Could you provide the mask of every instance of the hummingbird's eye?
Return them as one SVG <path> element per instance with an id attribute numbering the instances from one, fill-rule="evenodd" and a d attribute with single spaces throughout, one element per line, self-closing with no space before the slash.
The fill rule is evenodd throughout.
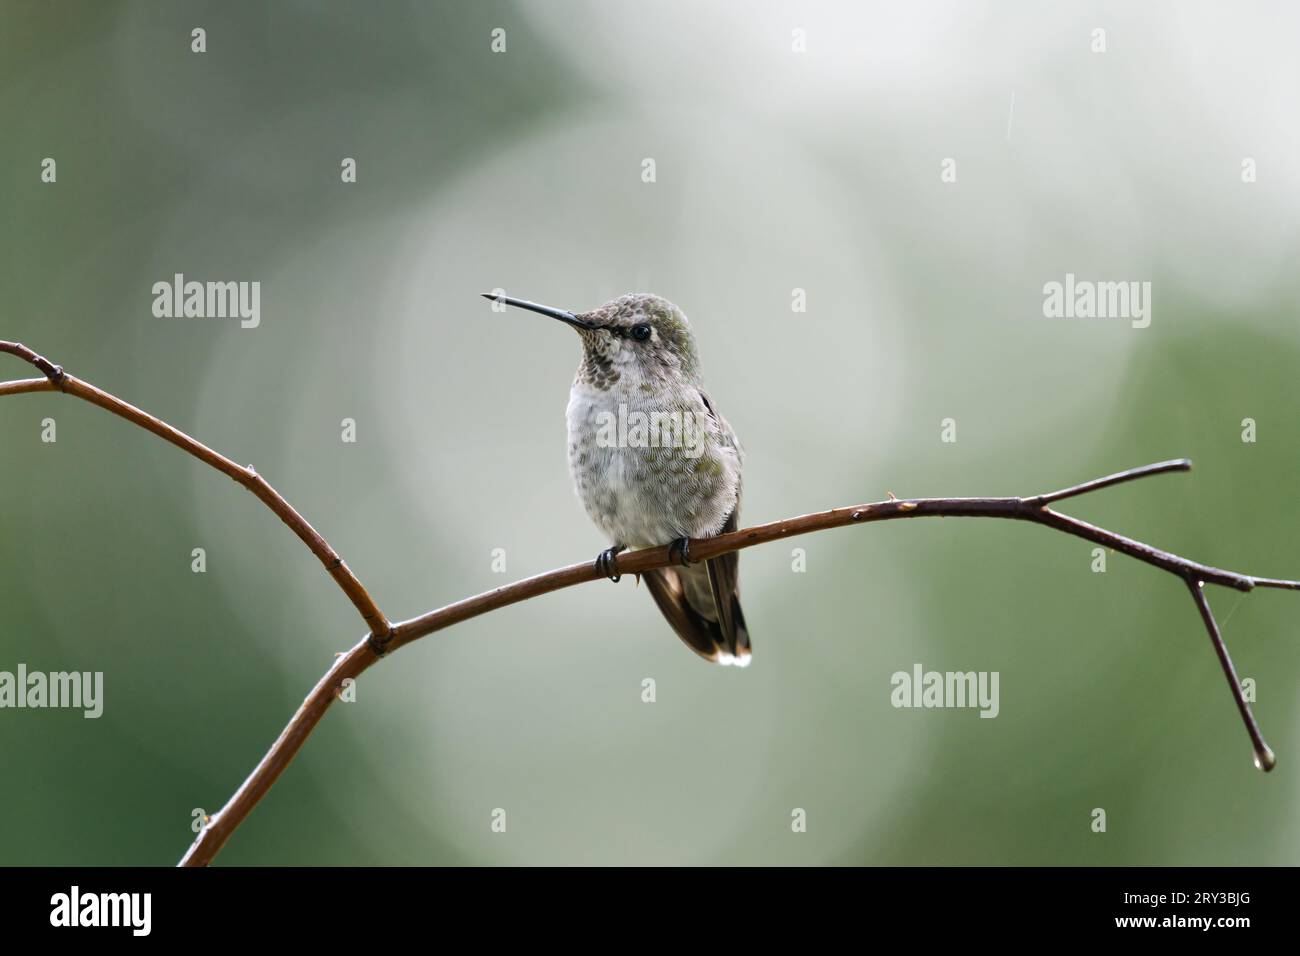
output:
<path id="1" fill-rule="evenodd" d="M 651 336 L 652 330 L 650 325 L 646 324 L 638 324 L 632 328 L 632 335 L 635 340 L 640 341 L 647 341 Z"/>

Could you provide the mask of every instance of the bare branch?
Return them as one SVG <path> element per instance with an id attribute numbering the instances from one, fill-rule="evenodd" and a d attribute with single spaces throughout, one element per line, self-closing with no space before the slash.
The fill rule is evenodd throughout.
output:
<path id="1" fill-rule="evenodd" d="M 1241 684 L 1203 589 L 1203 582 L 1188 577 L 1186 582 L 1202 618 L 1231 689 L 1232 693 L 1249 735 L 1254 749 L 1256 766 L 1263 771 L 1271 771 L 1276 764 L 1274 753 L 1264 740 L 1252 712 L 1245 698 Z"/>
<path id="2" fill-rule="evenodd" d="M 1139 478 L 1175 471 L 1190 471 L 1192 463 L 1189 459 L 1176 459 L 1131 469 L 1034 498 L 1032 502 L 1038 505 L 1044 505 Z"/>
<path id="3" fill-rule="evenodd" d="M 0 383 L 0 396 L 42 391 L 54 391 L 58 388 L 49 378 L 37 378 L 33 379 L 19 380 Z"/>
<path id="4" fill-rule="evenodd" d="M 244 467 L 157 418 L 71 375 L 20 343 L 0 341 L 0 351 L 18 356 L 36 367 L 47 376 L 47 384 L 38 388 L 38 380 L 25 380 L 0 384 L 0 395 L 56 389 L 94 404 L 149 431 L 180 448 L 243 485 L 264 503 L 305 543 L 357 609 L 381 648 L 388 638 L 389 623 L 362 584 L 323 537 L 251 466 Z"/>
<path id="5" fill-rule="evenodd" d="M 158 419 L 70 375 L 22 345 L 0 341 L 0 350 L 19 356 L 40 369 L 47 378 L 0 383 L 0 396 L 57 389 L 96 404 L 162 437 L 244 485 L 258 497 L 306 543 L 362 614 L 371 632 L 337 660 L 315 686 L 270 749 L 223 808 L 211 818 L 181 860 L 182 867 L 208 864 L 296 755 L 348 679 L 354 679 L 387 654 L 419 638 L 480 615 L 548 593 L 606 577 L 589 561 L 564 567 L 479 594 L 392 626 L 332 548 L 265 480 Z M 1275 758 L 1260 734 L 1203 591 L 1205 582 L 1245 591 L 1260 587 L 1300 590 L 1300 581 L 1249 576 L 1198 563 L 1050 509 L 1051 503 L 1135 479 L 1191 468 L 1190 460 L 1178 459 L 1133 469 L 1050 493 L 1031 497 L 891 499 L 803 515 L 691 542 L 689 552 L 694 562 L 792 536 L 884 520 L 930 516 L 1003 518 L 1031 522 L 1111 548 L 1181 578 L 1190 588 L 1251 739 L 1257 766 L 1266 771 L 1275 766 Z M 673 561 L 667 545 L 628 553 L 617 558 L 617 573 L 636 574 L 667 566 Z"/>

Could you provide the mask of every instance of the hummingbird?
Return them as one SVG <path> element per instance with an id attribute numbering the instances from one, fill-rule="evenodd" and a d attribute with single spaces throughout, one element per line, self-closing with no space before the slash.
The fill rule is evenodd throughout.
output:
<path id="1" fill-rule="evenodd" d="M 598 572 L 618 582 L 617 555 L 625 550 L 669 545 L 673 565 L 643 573 L 653 600 L 678 636 L 691 650 L 709 662 L 744 667 L 751 661 L 750 640 L 739 599 L 738 554 L 733 552 L 700 562 L 690 561 L 689 542 L 738 529 L 743 451 L 739 440 L 704 388 L 694 335 L 687 317 L 676 305 L 657 295 L 631 292 L 588 312 L 574 312 L 487 292 L 482 297 L 556 319 L 577 331 L 583 351 L 567 405 L 568 461 L 576 493 L 594 524 L 611 542 L 594 560 Z"/>

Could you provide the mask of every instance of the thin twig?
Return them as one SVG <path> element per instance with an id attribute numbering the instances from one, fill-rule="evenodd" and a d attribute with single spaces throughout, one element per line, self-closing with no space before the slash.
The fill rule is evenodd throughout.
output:
<path id="1" fill-rule="evenodd" d="M 1161 462 L 1120 472 L 1031 499 L 1033 503 L 1040 505 L 1051 504 L 1072 497 L 1143 477 L 1177 471 L 1183 472 L 1191 470 L 1191 460 L 1183 458 Z"/>
<path id="2" fill-rule="evenodd" d="M 56 391 L 57 387 L 54 382 L 47 378 L 35 378 L 33 379 L 18 380 L 0 383 L 0 396 L 42 391 Z"/>
<path id="3" fill-rule="evenodd" d="M 42 371 L 47 378 L 0 383 L 0 396 L 57 389 L 94 403 L 166 439 L 248 487 L 310 547 L 360 611 L 371 631 L 333 664 L 309 694 L 270 749 L 223 808 L 210 818 L 181 861 L 182 866 L 207 865 L 286 768 L 348 680 L 356 678 L 385 655 L 419 638 L 468 619 L 551 592 L 606 577 L 589 561 L 554 570 L 479 594 L 392 626 L 358 581 L 319 534 L 263 479 L 163 422 L 70 375 L 22 345 L 0 341 L 0 350 L 22 357 Z M 1202 589 L 1205 582 L 1247 592 L 1256 587 L 1300 589 L 1300 581 L 1254 577 L 1201 564 L 1054 511 L 1047 504 L 1136 479 L 1192 467 L 1189 460 L 1179 459 L 1129 470 L 1042 495 L 1030 497 L 891 499 L 789 518 L 690 543 L 692 561 L 706 560 L 722 554 L 797 535 L 870 522 L 913 517 L 989 517 L 1028 521 L 1111 548 L 1180 577 L 1190 588 L 1255 749 L 1256 763 L 1264 771 L 1274 767 L 1274 755 L 1262 738 Z M 618 573 L 637 574 L 668 566 L 673 560 L 666 546 L 631 552 L 616 559 Z"/>
<path id="4" fill-rule="evenodd" d="M 1203 582 L 1189 577 L 1186 582 L 1196 604 L 1229 684 L 1235 701 L 1251 740 L 1255 755 L 1256 766 L 1263 771 L 1271 771 L 1276 764 L 1274 753 L 1264 740 L 1244 694 L 1240 681 L 1203 589 Z"/>
<path id="5" fill-rule="evenodd" d="M 357 609 L 381 649 L 389 637 L 390 624 L 359 580 L 322 536 L 251 466 L 242 466 L 161 420 L 69 374 L 22 344 L 0 341 L 0 351 L 18 356 L 36 367 L 46 375 L 46 380 L 25 380 L 0 384 L 0 395 L 56 389 L 94 404 L 147 430 L 180 448 L 243 485 L 266 505 L 305 543 Z"/>

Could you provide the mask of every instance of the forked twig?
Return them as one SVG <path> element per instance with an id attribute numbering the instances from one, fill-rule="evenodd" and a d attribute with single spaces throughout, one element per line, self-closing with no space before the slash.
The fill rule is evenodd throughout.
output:
<path id="1" fill-rule="evenodd" d="M 0 350 L 20 357 L 40 370 L 46 377 L 0 383 L 0 395 L 57 390 L 89 401 L 164 438 L 247 487 L 307 544 L 361 614 L 370 631 L 322 676 L 258 765 L 219 812 L 212 815 L 182 859 L 180 866 L 207 865 L 289 764 L 348 679 L 355 679 L 383 656 L 419 638 L 496 609 L 604 577 L 589 560 L 489 590 L 393 626 L 338 554 L 264 479 L 162 421 L 73 376 L 19 343 L 0 342 Z M 1031 497 L 891 499 L 799 516 L 690 542 L 690 556 L 697 561 L 788 537 L 855 524 L 924 516 L 1007 518 L 1031 522 L 1108 547 L 1180 577 L 1190 589 L 1251 740 L 1257 766 L 1266 771 L 1274 767 L 1275 757 L 1260 733 L 1203 590 L 1204 583 L 1215 584 L 1247 592 L 1259 587 L 1300 590 L 1300 581 L 1256 577 L 1201 564 L 1055 511 L 1049 504 L 1147 476 L 1190 469 L 1191 461 L 1179 458 L 1125 471 L 1046 494 Z M 619 573 L 636 574 L 667 566 L 673 561 L 666 546 L 626 553 L 616 560 Z"/>
<path id="2" fill-rule="evenodd" d="M 0 341 L 0 350 L 23 358 L 45 374 L 45 379 L 31 379 L 0 383 L 0 395 L 56 390 L 73 395 L 107 410 L 159 436 L 240 483 L 268 506 L 311 550 L 357 609 L 377 641 L 386 641 L 391 626 L 362 584 L 323 537 L 251 466 L 242 466 L 159 419 L 69 374 L 22 344 Z"/>

